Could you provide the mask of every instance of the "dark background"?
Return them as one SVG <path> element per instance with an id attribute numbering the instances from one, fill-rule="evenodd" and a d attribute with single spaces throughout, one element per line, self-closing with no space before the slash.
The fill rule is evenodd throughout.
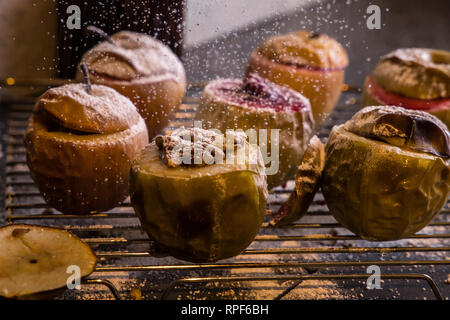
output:
<path id="1" fill-rule="evenodd" d="M 121 30 L 130 30 L 148 34 L 158 38 L 171 47 L 174 52 L 181 56 L 183 45 L 183 20 L 184 0 L 107 0 L 97 1 L 75 0 L 58 0 L 56 10 L 58 21 L 58 65 L 59 77 L 70 78 L 74 77 L 76 66 L 83 53 L 102 39 L 97 36 L 85 34 L 84 28 L 89 25 L 93 25 L 103 30 L 110 35 Z M 81 10 L 81 30 L 69 30 L 66 26 L 67 15 L 66 10 L 69 5 L 78 5 Z"/>
<path id="2" fill-rule="evenodd" d="M 346 81 L 353 85 L 360 85 L 381 56 L 397 48 L 406 47 L 429 47 L 450 50 L 450 0 L 378 0 L 374 1 L 362 0 L 357 1 L 335 0 L 326 0 L 319 4 L 315 4 L 304 9 L 251 25 L 244 29 L 218 38 L 195 48 L 186 48 L 183 58 L 189 79 L 196 81 L 220 77 L 239 77 L 243 75 L 250 52 L 266 38 L 271 35 L 302 29 L 307 29 L 328 34 L 336 39 L 345 46 L 349 54 L 350 64 L 347 70 Z M 375 4 L 381 7 L 381 30 L 369 30 L 366 25 L 366 9 L 371 4 Z"/>
<path id="3" fill-rule="evenodd" d="M 350 62 L 347 74 L 347 83 L 359 86 L 381 56 L 397 48 L 404 47 L 430 47 L 450 50 L 450 0 L 324 0 L 319 3 L 311 4 L 287 14 L 276 14 L 263 21 L 256 21 L 241 29 L 224 35 L 195 47 L 184 47 L 183 42 L 184 25 L 183 20 L 183 10 L 190 10 L 183 0 L 110 0 L 96 1 L 74 0 L 57 0 L 58 73 L 60 77 L 69 78 L 73 77 L 76 65 L 85 51 L 101 40 L 98 36 L 87 36 L 82 30 L 68 30 L 65 24 L 67 16 L 65 10 L 69 4 L 76 4 L 80 6 L 82 14 L 82 26 L 93 24 L 103 29 L 110 34 L 125 29 L 142 32 L 155 36 L 170 46 L 184 61 L 189 81 L 200 81 L 220 77 L 240 77 L 244 72 L 250 52 L 269 36 L 302 29 L 325 33 L 335 38 L 345 46 L 349 54 Z M 373 3 L 381 8 L 381 30 L 369 30 L 366 25 L 367 7 Z M 257 5 L 257 0 L 247 0 L 250 11 L 252 5 Z M 238 11 L 235 19 L 239 19 Z"/>

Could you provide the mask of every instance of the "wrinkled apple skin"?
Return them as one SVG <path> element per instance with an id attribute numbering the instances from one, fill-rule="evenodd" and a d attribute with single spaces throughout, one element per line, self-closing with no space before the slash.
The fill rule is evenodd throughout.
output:
<path id="1" fill-rule="evenodd" d="M 389 53 L 381 58 L 373 70 L 371 75 L 374 80 L 383 87 L 402 96 L 415 99 L 432 100 L 436 100 L 450 98 L 450 51 L 422 48 L 400 48 Z"/>
<path id="2" fill-rule="evenodd" d="M 266 210 L 267 188 L 265 176 L 257 172 L 264 170 L 263 163 L 258 164 L 259 168 L 251 168 L 239 170 L 222 170 L 216 165 L 193 168 L 168 168 L 160 161 L 157 146 L 152 142 L 141 154 L 133 164 L 131 171 L 130 190 L 132 204 L 144 230 L 159 244 L 175 257 L 192 262 L 205 262 L 214 261 L 238 255 L 251 243 L 261 227 Z M 145 163 L 152 163 L 153 169 L 145 169 Z"/>
<path id="3" fill-rule="evenodd" d="M 425 153 L 408 151 L 385 143 L 361 137 L 345 130 L 342 125 L 333 128 L 326 146 L 326 162 L 323 177 L 322 189 L 327 205 L 337 221 L 356 234 L 367 240 L 396 240 L 410 236 L 425 227 L 441 209 L 446 202 L 449 192 L 450 174 L 449 162 L 440 157 Z"/>

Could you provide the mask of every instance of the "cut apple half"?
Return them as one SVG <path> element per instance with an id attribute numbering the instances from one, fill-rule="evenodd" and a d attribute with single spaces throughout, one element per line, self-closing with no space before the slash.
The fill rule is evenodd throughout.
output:
<path id="1" fill-rule="evenodd" d="M 73 278 L 78 269 L 80 279 L 89 275 L 94 271 L 97 262 L 97 258 L 90 247 L 76 236 L 62 229 L 32 225 L 18 224 L 4 226 L 0 228 L 0 297 L 18 299 L 34 299 L 53 296 L 51 293 L 62 293 L 67 287 L 69 277 Z"/>

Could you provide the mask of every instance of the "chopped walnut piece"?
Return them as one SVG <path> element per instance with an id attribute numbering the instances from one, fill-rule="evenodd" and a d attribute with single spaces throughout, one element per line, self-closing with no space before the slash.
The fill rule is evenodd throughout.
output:
<path id="1" fill-rule="evenodd" d="M 213 130 L 206 130 L 198 128 L 181 128 L 174 131 L 169 135 L 160 135 L 155 138 L 155 142 L 159 149 L 161 160 L 168 166 L 173 168 L 185 165 L 201 166 L 214 164 L 219 159 L 223 161 L 229 140 L 233 142 L 233 146 L 229 146 L 234 150 L 242 146 L 247 138 L 245 133 L 231 131 L 227 132 L 227 136 L 232 135 L 234 139 L 227 139 L 224 135 Z"/>

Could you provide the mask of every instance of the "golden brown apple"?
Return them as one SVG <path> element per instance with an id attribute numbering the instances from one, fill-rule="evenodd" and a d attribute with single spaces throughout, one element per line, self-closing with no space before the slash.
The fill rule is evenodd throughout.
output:
<path id="1" fill-rule="evenodd" d="M 24 141 L 26 148 L 27 161 L 31 175 L 47 204 L 64 213 L 85 214 L 111 209 L 124 200 L 128 194 L 129 171 L 132 161 L 148 142 L 148 136 L 144 121 L 130 100 L 108 87 L 94 84 L 89 93 L 84 84 L 71 84 L 50 89 L 39 98 L 35 106 L 34 114 L 30 119 Z"/>
<path id="2" fill-rule="evenodd" d="M 335 40 L 323 34 L 314 33 L 307 31 L 299 31 L 270 37 L 251 53 L 247 73 L 255 72 L 275 83 L 288 86 L 302 94 L 310 100 L 313 114 L 317 125 L 321 123 L 333 110 L 339 98 L 344 82 L 344 70 L 348 63 L 348 59 L 345 49 Z"/>
<path id="3" fill-rule="evenodd" d="M 135 105 L 146 123 L 150 139 L 154 138 L 166 126 L 173 117 L 184 96 L 186 89 L 186 80 L 184 68 L 181 62 L 169 48 L 161 42 L 147 35 L 128 31 L 121 31 L 111 36 L 112 43 L 105 41 L 97 45 L 84 54 L 77 71 L 77 79 L 81 81 L 83 77 L 80 66 L 82 62 L 88 65 L 92 82 L 113 88 L 130 99 Z"/>

